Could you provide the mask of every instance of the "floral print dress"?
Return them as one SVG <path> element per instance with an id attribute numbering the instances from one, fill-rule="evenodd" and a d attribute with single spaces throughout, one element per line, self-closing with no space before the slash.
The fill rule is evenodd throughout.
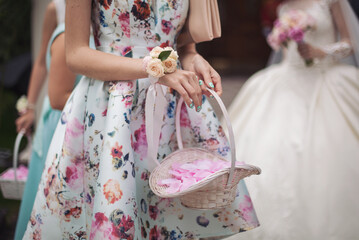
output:
<path id="1" fill-rule="evenodd" d="M 52 141 L 30 221 L 24 239 L 146 239 L 167 239 L 171 240 L 230 235 L 257 227 L 258 222 L 244 182 L 239 184 L 236 200 L 229 208 L 218 210 L 194 210 L 183 207 L 178 199 L 162 199 L 153 194 L 148 185 L 149 176 L 144 111 L 146 93 L 150 83 L 148 79 L 140 79 L 133 81 L 120 81 L 106 82 L 84 77 L 76 88 L 66 104 Z M 139 58 L 146 56 L 152 48 L 159 45 L 175 47 L 175 39 L 184 24 L 188 9 L 188 0 L 93 0 L 93 30 L 97 49 L 120 56 Z M 207 99 L 203 96 L 203 110 L 198 113 L 184 105 L 182 109 L 181 129 L 185 146 L 195 146 L 209 149 L 225 157 L 229 157 L 229 148 L 223 131 Z M 175 135 L 175 109 L 179 95 L 174 91 L 168 90 L 166 96 L 168 103 L 164 123 L 162 127 L 158 156 L 159 161 L 178 148 Z"/>

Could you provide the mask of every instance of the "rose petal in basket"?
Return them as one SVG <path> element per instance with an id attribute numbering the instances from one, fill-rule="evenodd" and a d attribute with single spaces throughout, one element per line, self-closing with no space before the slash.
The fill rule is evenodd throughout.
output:
<path id="1" fill-rule="evenodd" d="M 213 161 L 228 161 L 213 153 L 203 149 L 197 148 L 186 148 L 172 153 L 163 160 L 159 166 L 152 171 L 149 181 L 152 191 L 158 196 L 164 198 L 171 198 L 180 197 L 183 205 L 193 208 L 221 208 L 230 204 L 234 199 L 237 185 L 241 179 L 256 174 L 260 174 L 260 169 L 254 166 L 244 164 L 235 166 L 233 181 L 228 185 L 227 184 L 230 168 L 223 169 L 213 174 L 192 185 L 186 190 L 175 193 L 173 188 L 169 194 L 168 186 L 159 184 L 164 180 L 172 177 L 171 171 L 173 163 L 182 164 L 191 163 L 199 159 L 207 158 Z M 205 203 L 197 203 L 203 201 Z"/>

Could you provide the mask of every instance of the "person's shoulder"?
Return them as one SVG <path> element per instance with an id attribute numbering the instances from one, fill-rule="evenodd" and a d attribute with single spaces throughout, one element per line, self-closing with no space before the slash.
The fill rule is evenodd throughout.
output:
<path id="1" fill-rule="evenodd" d="M 48 3 L 46 10 L 48 13 L 52 13 L 56 14 L 56 6 L 54 2 L 52 1 Z"/>

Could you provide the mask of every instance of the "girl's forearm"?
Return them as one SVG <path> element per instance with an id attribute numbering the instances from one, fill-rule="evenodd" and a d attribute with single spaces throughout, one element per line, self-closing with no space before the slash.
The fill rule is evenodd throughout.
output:
<path id="1" fill-rule="evenodd" d="M 36 104 L 39 95 L 43 85 L 44 85 L 45 80 L 47 72 L 46 65 L 47 64 L 40 62 L 42 61 L 37 60 L 34 65 L 32 70 L 27 94 L 29 104 Z"/>
<path id="2" fill-rule="evenodd" d="M 189 70 L 191 69 L 190 66 L 192 63 L 193 57 L 197 55 L 198 54 L 194 43 L 190 44 L 188 44 L 178 49 L 179 58 L 182 66 L 184 70 Z"/>
<path id="3" fill-rule="evenodd" d="M 47 7 L 45 14 L 42 30 L 42 38 L 40 51 L 34 63 L 31 74 L 29 84 L 28 91 L 27 95 L 29 103 L 34 104 L 36 103 L 41 90 L 45 82 L 47 73 L 46 60 L 47 46 L 52 34 L 55 29 L 57 24 L 56 15 L 56 7 L 54 3 L 50 2 Z"/>
<path id="4" fill-rule="evenodd" d="M 142 63 L 142 59 L 138 59 L 125 57 L 122 57 L 92 49 L 86 46 L 76 48 L 74 52 L 67 52 L 66 60 L 69 67 L 74 73 L 83 75 L 100 80 L 104 81 L 125 80 L 133 80 L 149 76 L 143 68 Z"/>

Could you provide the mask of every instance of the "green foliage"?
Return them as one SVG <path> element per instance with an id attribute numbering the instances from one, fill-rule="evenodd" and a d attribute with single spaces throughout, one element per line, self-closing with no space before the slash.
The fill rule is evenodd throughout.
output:
<path id="1" fill-rule="evenodd" d="M 2 65 L 9 60 L 14 57 L 26 52 L 30 52 L 31 38 L 31 1 L 27 0 L 23 1 L 9 0 L 0 0 L 0 65 Z"/>
<path id="2" fill-rule="evenodd" d="M 170 50 L 165 50 L 167 51 L 163 51 L 160 53 L 158 58 L 162 61 L 165 61 L 170 55 L 172 51 Z"/>

